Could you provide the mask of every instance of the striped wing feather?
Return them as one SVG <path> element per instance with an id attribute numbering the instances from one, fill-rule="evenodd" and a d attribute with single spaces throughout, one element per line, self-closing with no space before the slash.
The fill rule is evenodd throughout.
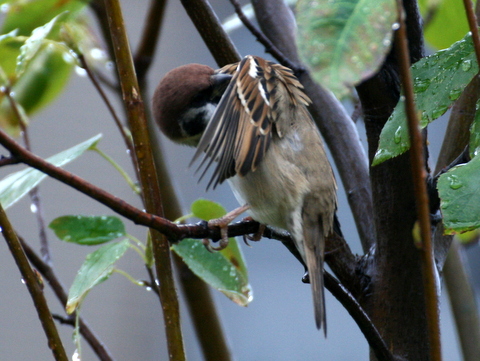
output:
<path id="1" fill-rule="evenodd" d="M 295 106 L 300 102 L 306 106 L 309 102 L 308 97 L 303 93 L 301 85 L 290 69 L 254 56 L 247 56 L 240 63 L 228 65 L 217 72 L 233 74 L 233 76 L 218 105 L 216 110 L 201 139 L 191 163 L 204 154 L 198 169 L 204 168 L 200 179 L 202 179 L 209 167 L 216 161 L 216 166 L 207 187 L 213 187 L 236 174 L 243 176 L 257 168 L 268 149 L 272 138 L 272 127 L 281 115 L 276 99 L 280 99 L 277 92 L 284 91 L 287 99 L 281 99 Z M 277 134 L 282 137 L 282 132 L 277 128 Z"/>

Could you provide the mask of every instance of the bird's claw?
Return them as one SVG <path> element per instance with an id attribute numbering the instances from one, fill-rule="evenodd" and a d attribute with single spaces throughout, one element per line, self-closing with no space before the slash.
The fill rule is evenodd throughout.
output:
<path id="1" fill-rule="evenodd" d="M 229 223 L 239 215 L 244 212 L 249 208 L 248 204 L 245 205 L 230 212 L 221 218 L 215 219 L 208 221 L 208 227 L 219 227 L 221 236 L 218 247 L 213 247 L 208 239 L 204 239 L 203 242 L 204 245 L 209 252 L 219 251 L 225 249 L 228 245 L 229 241 L 228 236 L 228 227 Z"/>
<path id="2" fill-rule="evenodd" d="M 266 227 L 266 225 L 262 224 L 260 224 L 258 229 L 257 232 L 253 233 L 252 235 L 248 234 L 243 235 L 243 240 L 246 245 L 250 247 L 249 241 L 253 241 L 256 242 L 260 241 L 262 237 Z M 247 217 L 242 220 L 252 220 L 252 218 L 251 217 Z"/>

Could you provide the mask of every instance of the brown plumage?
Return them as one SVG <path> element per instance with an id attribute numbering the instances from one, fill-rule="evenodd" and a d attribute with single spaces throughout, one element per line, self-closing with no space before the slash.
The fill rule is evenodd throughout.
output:
<path id="1" fill-rule="evenodd" d="M 198 144 L 192 163 L 203 156 L 199 168 L 204 168 L 202 178 L 207 169 L 214 164 L 214 171 L 208 185 L 213 187 L 227 179 L 236 197 L 241 204 L 247 203 L 250 207 L 249 211 L 254 219 L 262 223 L 288 230 L 291 234 L 297 248 L 307 266 L 312 289 L 316 324 L 318 328 L 326 328 L 323 281 L 323 266 L 325 238 L 332 231 L 334 215 L 336 208 L 336 184 L 332 170 L 326 155 L 320 135 L 307 109 L 310 100 L 303 92 L 303 87 L 290 69 L 254 56 L 247 56 L 240 63 L 228 65 L 216 71 L 209 77 L 210 81 L 220 76 L 232 76 Z M 160 108 L 157 113 L 162 114 L 167 110 Z M 167 98 L 164 103 L 170 104 Z M 168 119 L 175 122 L 179 119 Z M 183 109 L 189 106 L 185 103 Z"/>

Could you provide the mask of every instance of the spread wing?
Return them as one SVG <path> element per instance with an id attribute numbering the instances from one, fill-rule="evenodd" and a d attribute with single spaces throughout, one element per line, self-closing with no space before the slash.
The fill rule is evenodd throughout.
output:
<path id="1" fill-rule="evenodd" d="M 216 161 L 216 166 L 211 179 L 208 184 L 207 190 L 213 183 L 213 187 L 236 174 L 243 176 L 249 172 L 255 170 L 262 160 L 271 142 L 275 111 L 271 103 L 271 99 L 275 93 L 277 80 L 272 64 L 261 58 L 251 56 L 247 56 L 236 66 L 230 65 L 223 68 L 218 71 L 233 73 L 231 81 L 219 103 L 201 139 L 191 163 L 204 154 L 203 159 L 199 167 L 204 169 L 201 178 L 203 177 L 207 169 Z"/>

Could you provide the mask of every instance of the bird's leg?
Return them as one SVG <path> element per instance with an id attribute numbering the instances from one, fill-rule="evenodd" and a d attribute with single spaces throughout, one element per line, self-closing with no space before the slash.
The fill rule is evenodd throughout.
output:
<path id="1" fill-rule="evenodd" d="M 266 227 L 266 225 L 260 223 L 259 228 L 253 235 L 246 235 L 248 234 L 243 235 L 243 239 L 245 244 L 248 246 L 250 246 L 249 241 L 256 241 L 254 242 L 260 241 L 261 237 L 262 237 Z M 253 220 L 253 218 L 249 216 L 244 218 L 243 221 L 249 221 Z"/>
<path id="2" fill-rule="evenodd" d="M 238 216 L 243 213 L 251 207 L 247 204 L 244 205 L 229 212 L 224 216 L 219 218 L 208 221 L 208 227 L 216 226 L 220 228 L 221 238 L 219 242 L 219 247 L 213 247 L 209 242 L 204 240 L 204 244 L 208 251 L 218 251 L 223 249 L 227 247 L 228 243 L 228 225 Z"/>

